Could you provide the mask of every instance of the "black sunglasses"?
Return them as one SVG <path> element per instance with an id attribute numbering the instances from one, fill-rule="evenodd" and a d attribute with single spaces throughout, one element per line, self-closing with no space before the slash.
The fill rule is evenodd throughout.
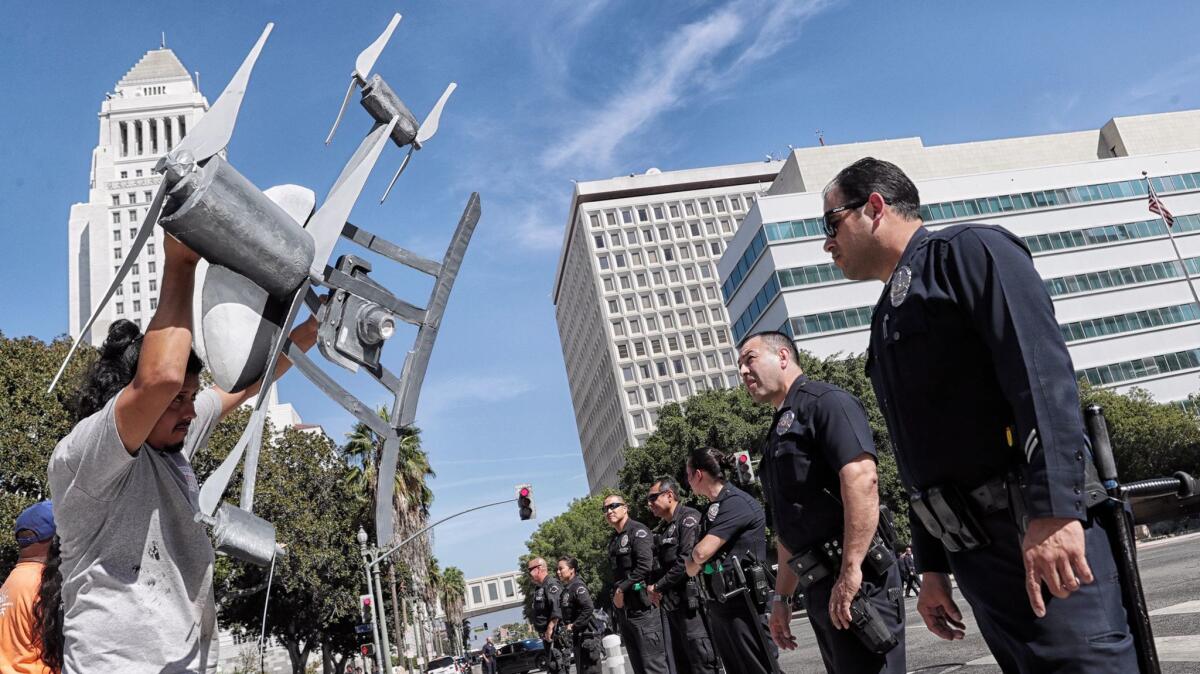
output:
<path id="1" fill-rule="evenodd" d="M 842 205 L 824 212 L 823 217 L 823 221 L 824 233 L 827 238 L 835 238 L 842 218 L 833 219 L 833 217 L 843 212 L 853 210 L 861 207 L 868 203 L 869 199 L 863 199 L 863 200 Z"/>
<path id="2" fill-rule="evenodd" d="M 615 502 L 602 506 L 602 511 L 606 512 L 615 510 L 626 505 L 626 504 L 619 502 Z"/>
<path id="3" fill-rule="evenodd" d="M 529 566 L 527 567 L 527 571 L 530 572 L 537 569 L 542 567 L 546 565 L 542 564 L 535 564 L 537 565 Z"/>
<path id="4" fill-rule="evenodd" d="M 670 490 L 664 490 L 659 492 L 654 492 L 648 493 L 646 499 L 648 503 L 652 503 L 657 500 L 658 497 L 665 493 L 670 493 Z"/>

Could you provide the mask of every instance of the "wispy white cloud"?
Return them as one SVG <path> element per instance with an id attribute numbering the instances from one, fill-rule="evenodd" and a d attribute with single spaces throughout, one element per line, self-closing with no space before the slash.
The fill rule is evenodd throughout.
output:
<path id="1" fill-rule="evenodd" d="M 603 106 L 542 154 L 541 163 L 548 168 L 561 168 L 568 165 L 606 166 L 610 164 L 618 147 L 669 111 L 695 100 L 745 75 L 751 67 L 775 54 L 798 38 L 802 24 L 828 4 L 827 0 L 735 0 L 721 5 L 703 17 L 682 27 L 656 49 L 645 54 L 635 68 L 635 75 Z"/>
<path id="2" fill-rule="evenodd" d="M 533 389 L 532 383 L 523 378 L 504 375 L 494 376 L 458 375 L 444 378 L 426 386 L 420 398 L 422 417 L 432 417 L 462 407 L 473 401 L 486 401 L 493 403 L 518 397 Z"/>
<path id="3" fill-rule="evenodd" d="M 1148 73 L 1148 77 L 1139 80 L 1128 91 L 1128 98 L 1134 102 L 1143 102 L 1151 99 L 1176 97 L 1193 89 L 1200 77 L 1200 55 L 1195 55 L 1190 58 L 1175 62 L 1168 67 Z"/>
<path id="4" fill-rule="evenodd" d="M 439 465 L 457 465 L 464 464 L 468 465 L 483 464 L 495 464 L 504 463 L 508 464 L 513 462 L 515 457 L 523 461 L 549 460 L 581 457 L 580 452 L 549 453 L 533 455 L 507 456 L 499 458 L 465 459 L 438 460 Z"/>

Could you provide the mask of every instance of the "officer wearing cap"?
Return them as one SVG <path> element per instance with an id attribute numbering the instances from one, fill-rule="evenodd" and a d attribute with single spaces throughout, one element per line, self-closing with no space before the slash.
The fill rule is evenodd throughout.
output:
<path id="1" fill-rule="evenodd" d="M 669 670 L 659 609 L 650 602 L 647 586 L 654 562 L 652 533 L 645 525 L 629 517 L 627 505 L 622 497 L 614 494 L 605 498 L 603 507 L 606 520 L 614 530 L 607 547 L 609 563 L 614 575 L 612 602 L 617 612 L 621 636 L 630 658 L 635 674 L 666 674 Z"/>
<path id="2" fill-rule="evenodd" d="M 56 530 L 51 501 L 42 501 L 23 510 L 16 519 L 13 530 L 19 549 L 18 562 L 0 588 L 0 672 L 39 672 L 48 671 L 47 661 L 61 660 L 61 654 L 56 658 L 44 655 L 42 628 L 35 609 Z M 61 648 L 61 639 L 57 639 L 58 643 L 50 646 Z"/>
<path id="3" fill-rule="evenodd" d="M 689 576 L 705 575 L 701 582 L 712 583 L 720 574 L 708 572 L 719 566 L 732 565 L 732 559 L 765 561 L 766 557 L 765 512 L 757 500 L 725 479 L 726 471 L 732 469 L 732 460 L 715 448 L 701 448 L 690 451 L 686 464 L 687 480 L 693 492 L 708 499 L 710 503 L 704 513 L 702 537 L 694 547 L 685 567 Z M 777 651 L 763 627 L 766 617 L 759 608 L 747 603 L 741 590 L 726 587 L 732 591 L 728 597 L 716 597 L 706 605 L 714 645 L 727 674 L 763 674 L 776 671 Z"/>
<path id="4" fill-rule="evenodd" d="M 554 643 L 554 633 L 562 616 L 560 597 L 562 589 L 561 583 L 549 572 L 547 563 L 542 557 L 536 557 L 528 562 L 527 569 L 531 579 L 537 586 L 533 599 L 532 612 L 532 622 L 535 629 L 542 639 L 546 652 L 553 654 L 548 660 L 548 666 L 553 674 L 561 667 L 561 661 Z"/>
<path id="5" fill-rule="evenodd" d="M 1088 514 L 1091 466 L 1073 365 L 1058 326 L 1050 298 L 1022 240 L 1001 227 L 978 224 L 954 225 L 931 232 L 922 225 L 917 187 L 896 165 L 867 157 L 842 170 L 824 191 L 826 250 L 849 280 L 877 279 L 886 283 L 872 318 L 867 367 L 895 449 L 902 482 L 910 494 L 916 570 L 924 574 L 917 607 L 930 631 L 945 639 L 962 639 L 964 628 L 948 576 L 952 572 L 1001 668 L 1010 672 L 1136 672 L 1135 650 L 1122 606 L 1115 563 L 1102 526 Z"/>
<path id="6" fill-rule="evenodd" d="M 686 574 L 686 564 L 699 537 L 702 517 L 698 511 L 679 502 L 677 485 L 674 479 L 664 477 L 656 480 L 649 490 L 647 500 L 650 510 L 664 522 L 656 538 L 655 555 L 659 565 L 648 588 L 653 602 L 660 606 L 665 616 L 676 674 L 716 674 L 718 667 L 716 656 L 706 625 L 696 580 Z"/>
<path id="7" fill-rule="evenodd" d="M 883 536 L 878 536 L 879 502 L 876 456 L 871 429 L 861 402 L 845 390 L 823 382 L 810 380 L 803 374 L 792 338 L 778 332 L 763 332 L 746 338 L 739 347 L 739 370 L 749 394 L 756 402 L 773 404 L 776 410 L 763 450 L 759 473 L 777 536 L 779 567 L 770 624 L 773 641 L 784 650 L 797 648 L 790 629 L 791 597 L 798 585 L 797 569 L 804 569 L 803 601 L 828 673 L 905 672 L 904 617 L 899 570 Z M 868 647 L 852 628 L 851 603 L 858 594 L 871 604 L 897 644 Z"/>

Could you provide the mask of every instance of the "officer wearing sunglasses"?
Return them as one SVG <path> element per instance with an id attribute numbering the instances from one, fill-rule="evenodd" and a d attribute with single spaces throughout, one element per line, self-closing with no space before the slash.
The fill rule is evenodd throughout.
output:
<path id="1" fill-rule="evenodd" d="M 610 495 L 604 500 L 603 511 L 607 522 L 615 530 L 608 543 L 608 559 L 614 575 L 614 587 L 612 599 L 624 644 L 628 652 L 635 674 L 665 674 L 669 671 L 662 625 L 659 609 L 649 600 L 648 584 L 653 565 L 653 535 L 645 525 L 629 517 L 627 504 L 620 495 Z"/>

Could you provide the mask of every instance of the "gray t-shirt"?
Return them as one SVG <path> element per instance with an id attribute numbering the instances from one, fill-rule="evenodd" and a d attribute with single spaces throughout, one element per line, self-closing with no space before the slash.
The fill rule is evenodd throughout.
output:
<path id="1" fill-rule="evenodd" d="M 195 398 L 195 414 L 181 452 L 166 454 L 143 445 L 136 455 L 129 455 L 117 432 L 114 409 L 119 393 L 98 412 L 80 422 L 56 445 L 48 469 L 58 535 L 61 539 L 64 615 L 64 674 L 80 672 L 162 673 L 203 672 L 215 626 L 215 607 L 212 584 L 214 553 L 205 526 L 194 521 L 199 491 L 189 460 L 206 441 L 220 419 L 222 405 L 216 392 L 207 389 Z"/>

